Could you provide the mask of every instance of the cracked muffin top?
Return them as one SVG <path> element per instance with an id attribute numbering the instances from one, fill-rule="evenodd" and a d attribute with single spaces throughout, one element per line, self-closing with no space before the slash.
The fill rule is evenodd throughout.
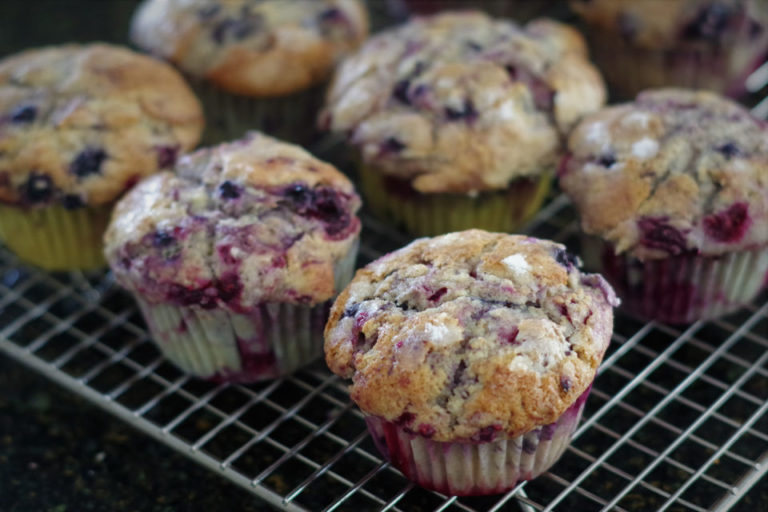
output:
<path id="1" fill-rule="evenodd" d="M 368 14 L 359 0 L 145 0 L 134 16 L 131 31 L 132 40 L 143 49 L 169 60 L 191 75 L 205 79 L 230 92 L 250 96 L 279 96 L 305 89 L 326 79 L 335 63 L 345 54 L 357 47 L 368 35 Z"/>
<path id="2" fill-rule="evenodd" d="M 559 244 L 528 237 L 473 230 L 418 240 L 363 267 L 334 303 L 325 333 L 326 363 L 335 374 L 352 381 L 351 396 L 365 413 L 379 416 L 438 441 L 489 441 L 498 435 L 512 437 L 553 422 L 590 386 L 612 335 L 613 308 L 618 302 L 610 286 L 598 275 L 583 274 L 577 269 L 578 261 Z"/>
<path id="3" fill-rule="evenodd" d="M 466 11 L 414 18 L 408 23 L 375 36 L 339 66 L 328 93 L 326 106 L 319 119 L 321 127 L 347 134 L 352 144 L 358 147 L 364 160 L 388 175 L 411 181 L 411 187 L 422 193 L 454 192 L 465 193 L 505 188 L 516 177 L 539 174 L 554 166 L 560 153 L 562 136 L 583 115 L 599 109 L 605 101 L 605 89 L 600 75 L 589 62 L 583 39 L 575 30 L 551 20 L 535 20 L 522 27 L 510 21 L 495 20 L 480 12 Z"/>
<path id="4" fill-rule="evenodd" d="M 756 44 L 765 45 L 768 40 L 768 9 L 763 0 L 571 0 L 571 7 L 594 27 L 619 34 L 626 41 L 643 48 L 658 49 L 673 47 L 683 44 L 689 45 L 722 44 L 732 43 L 734 39 L 745 34 Z"/>
<path id="5" fill-rule="evenodd" d="M 151 302 L 169 302 L 184 306 L 221 307 L 240 312 L 265 302 L 284 302 L 313 305 L 331 299 L 336 293 L 336 267 L 357 243 L 361 223 L 355 215 L 361 204 L 350 181 L 332 166 L 316 159 L 301 148 L 255 133 L 251 133 L 243 140 L 197 151 L 181 158 L 174 173 L 164 172 L 143 180 L 118 203 L 105 236 L 105 253 L 118 282 L 130 291 L 139 293 Z"/>
<path id="6" fill-rule="evenodd" d="M 583 120 L 569 138 L 569 154 L 562 162 L 560 184 L 576 205 L 584 232 L 607 239 L 618 253 L 626 252 L 642 259 L 662 258 L 691 251 L 712 255 L 759 246 L 768 242 L 768 123 L 754 117 L 740 105 L 708 92 L 696 92 L 677 89 L 663 89 L 641 93 L 634 102 L 610 107 Z"/>
<path id="7" fill-rule="evenodd" d="M 23 206 L 44 206 L 58 204 L 71 209 L 110 203 L 142 177 L 173 166 L 177 155 L 193 148 L 199 140 L 204 122 L 200 104 L 180 75 L 167 64 L 119 47 L 103 44 L 52 46 L 29 50 L 0 60 L 0 201 Z"/>

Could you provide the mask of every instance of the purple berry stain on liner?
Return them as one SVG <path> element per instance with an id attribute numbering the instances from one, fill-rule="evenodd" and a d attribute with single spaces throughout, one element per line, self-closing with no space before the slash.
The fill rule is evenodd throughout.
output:
<path id="1" fill-rule="evenodd" d="M 80 178 L 84 178 L 94 174 L 100 174 L 102 164 L 107 158 L 107 154 L 104 150 L 96 148 L 87 148 L 78 154 L 70 166 L 70 172 Z"/>
<path id="2" fill-rule="evenodd" d="M 751 222 L 748 212 L 748 207 L 746 203 L 740 202 L 734 204 L 726 210 L 719 213 L 707 216 L 703 220 L 704 230 L 709 237 L 720 242 L 727 243 L 732 243 L 737 242 L 742 239 Z"/>
<path id="3" fill-rule="evenodd" d="M 497 436 L 502 429 L 501 425 L 489 425 L 491 426 L 484 427 L 472 436 L 471 440 L 478 443 L 485 443 L 494 441 Z"/>
<path id="4" fill-rule="evenodd" d="M 668 224 L 668 217 L 658 218 L 645 217 L 637 221 L 641 232 L 641 236 L 640 243 L 646 247 L 665 251 L 673 255 L 681 254 L 687 250 L 686 240 L 683 234 L 677 229 Z"/>

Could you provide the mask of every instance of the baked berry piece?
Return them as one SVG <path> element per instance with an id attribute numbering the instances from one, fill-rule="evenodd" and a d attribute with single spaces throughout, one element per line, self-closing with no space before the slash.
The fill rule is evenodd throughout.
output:
<path id="1" fill-rule="evenodd" d="M 768 124 L 751 116 L 743 107 L 712 93 L 670 89 L 643 92 L 634 102 L 610 107 L 581 121 L 568 140 L 570 153 L 561 167 L 560 184 L 576 205 L 584 232 L 589 236 L 583 243 L 587 265 L 601 270 L 616 288 L 627 310 L 642 317 L 674 323 L 687 323 L 726 314 L 748 302 L 759 292 L 768 264 Z"/>
<path id="2" fill-rule="evenodd" d="M 172 166 L 178 154 L 192 149 L 199 141 L 203 120 L 200 104 L 179 74 L 167 64 L 116 46 L 101 44 L 69 45 L 32 49 L 0 60 L 0 227 L 0 238 L 22 261 L 50 270 L 90 269 L 104 267 L 103 236 L 114 202 L 142 177 Z"/>
<path id="3" fill-rule="evenodd" d="M 253 132 L 241 140 L 197 151 L 180 159 L 173 173 L 165 172 L 142 181 L 118 205 L 106 235 L 106 256 L 118 282 L 134 294 L 156 343 L 170 360 L 191 374 L 216 380 L 251 381 L 284 375 L 322 355 L 322 334 L 331 300 L 353 275 L 360 225 L 356 213 L 361 203 L 348 179 L 331 166 L 316 159 L 302 149 Z"/>
<path id="4" fill-rule="evenodd" d="M 406 24 L 381 32 L 339 66 L 320 119 L 324 128 L 344 134 L 359 153 L 361 184 L 369 207 L 382 218 L 395 223 L 413 235 L 432 235 L 475 227 L 502 232 L 516 231 L 537 212 L 545 197 L 567 133 L 579 117 L 602 107 L 606 93 L 598 72 L 589 62 L 582 37 L 573 28 L 545 18 L 520 26 L 510 20 L 496 19 L 477 11 L 455 11 L 427 17 L 414 17 Z"/>
<path id="5" fill-rule="evenodd" d="M 332 372 L 351 381 L 350 395 L 363 412 L 375 444 L 389 461 L 419 485 L 450 495 L 477 495 L 503 492 L 546 471 L 562 454 L 575 431 L 599 364 L 611 339 L 615 294 L 599 275 L 583 274 L 578 268 L 578 260 L 556 243 L 527 237 L 472 230 L 417 241 L 377 260 L 360 270 L 334 303 L 325 334 L 326 361 Z"/>

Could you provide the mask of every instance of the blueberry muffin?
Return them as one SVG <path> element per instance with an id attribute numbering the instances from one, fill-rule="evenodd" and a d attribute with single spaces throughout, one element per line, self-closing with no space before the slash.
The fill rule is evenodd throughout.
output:
<path id="1" fill-rule="evenodd" d="M 131 38 L 141 48 L 172 62 L 189 75 L 201 98 L 209 121 L 206 141 L 217 142 L 241 136 L 247 129 L 257 129 L 297 142 L 307 142 L 313 134 L 314 118 L 322 102 L 321 86 L 341 57 L 358 46 L 368 34 L 368 16 L 360 0 L 268 0 L 257 2 L 250 0 L 145 0 L 137 10 L 132 23 Z"/>
<path id="2" fill-rule="evenodd" d="M 326 362 L 334 373 L 351 381 L 351 397 L 363 411 L 371 434 L 382 454 L 408 477 L 422 486 L 450 495 L 493 494 L 511 489 L 518 481 L 534 478 L 549 468 L 565 450 L 575 430 L 598 367 L 610 341 L 616 299 L 610 286 L 598 275 L 582 274 L 575 259 L 559 244 L 527 237 L 472 230 L 417 241 L 362 268 L 334 303 L 325 333 Z"/>
<path id="3" fill-rule="evenodd" d="M 594 57 L 612 90 L 624 98 L 631 98 L 644 89 L 667 86 L 710 89 L 723 94 L 737 95 L 743 92 L 745 78 L 768 56 L 768 4 L 763 0 L 571 0 L 571 5 L 586 23 Z"/>
<path id="4" fill-rule="evenodd" d="M 560 184 L 576 205 L 584 233 L 593 236 L 585 240 L 587 263 L 603 272 L 622 298 L 627 310 L 643 317 L 674 323 L 686 323 L 727 313 L 749 301 L 759 292 L 768 264 L 768 124 L 751 116 L 742 106 L 711 93 L 669 89 L 642 92 L 634 102 L 610 107 L 583 120 L 569 137 L 569 154 L 562 164 Z"/>
<path id="5" fill-rule="evenodd" d="M 0 60 L 0 239 L 24 261 L 51 270 L 86 269 L 104 266 L 102 237 L 114 201 L 141 178 L 162 169 L 172 167 L 178 155 L 193 148 L 198 142 L 204 123 L 199 102 L 178 73 L 166 64 L 119 47 L 102 44 L 89 44 L 32 49 Z"/>
<path id="6" fill-rule="evenodd" d="M 332 83 L 320 123 L 326 129 L 345 134 L 360 154 L 363 191 L 372 210 L 416 235 L 435 234 L 471 227 L 500 231 L 515 230 L 538 209 L 546 193 L 552 172 L 560 155 L 563 135 L 581 116 L 602 107 L 606 95 L 601 78 L 588 60 L 583 40 L 577 32 L 554 21 L 538 20 L 521 27 L 512 22 L 495 20 L 479 12 L 454 12 L 416 19 L 378 35 L 340 66 Z"/>
<path id="7" fill-rule="evenodd" d="M 406 17 L 410 14 L 433 14 L 444 10 L 474 9 L 481 10 L 495 17 L 503 17 L 521 21 L 528 20 L 540 16 L 547 15 L 552 16 L 552 9 L 565 10 L 567 13 L 567 2 L 563 0 L 387 0 L 390 12 L 396 17 Z"/>
<path id="8" fill-rule="evenodd" d="M 251 381 L 281 376 L 322 355 L 323 330 L 332 298 L 352 277 L 361 223 L 355 214 L 361 203 L 350 182 L 333 167 L 316 159 L 300 148 L 253 132 L 242 140 L 201 150 L 181 158 L 174 172 L 163 172 L 141 182 L 118 203 L 105 237 L 107 258 L 117 281 L 135 296 L 153 337 L 162 352 L 176 365 L 193 375 L 216 380 Z"/>

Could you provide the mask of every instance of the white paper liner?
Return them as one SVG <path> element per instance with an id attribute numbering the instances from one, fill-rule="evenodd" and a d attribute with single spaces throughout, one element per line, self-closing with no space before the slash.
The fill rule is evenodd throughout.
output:
<path id="1" fill-rule="evenodd" d="M 152 303 L 137 295 L 135 296 L 154 340 L 164 356 L 185 372 L 200 377 L 218 381 L 249 382 L 273 378 L 288 374 L 320 357 L 323 352 L 323 332 L 332 300 L 312 306 L 283 303 L 267 303 L 259 305 L 246 312 L 238 313 L 223 308 L 205 309 L 198 306 L 181 306 L 170 303 Z M 336 291 L 340 291 L 353 277 L 359 241 L 357 238 L 347 255 L 336 264 L 334 271 Z"/>
<path id="2" fill-rule="evenodd" d="M 721 256 L 682 255 L 644 262 L 630 256 L 613 254 L 613 250 L 608 244 L 594 237 L 585 237 L 582 241 L 583 253 L 587 267 L 602 273 L 615 289 L 622 301 L 622 308 L 632 314 L 648 319 L 677 324 L 691 323 L 697 320 L 715 318 L 735 311 L 751 301 L 762 289 L 764 277 L 768 271 L 768 247 L 726 253 Z"/>
<path id="3" fill-rule="evenodd" d="M 434 441 L 377 416 L 366 415 L 365 419 L 376 446 L 387 459 L 410 479 L 422 486 L 449 495 L 480 495 L 501 493 L 513 488 L 519 481 L 533 479 L 551 467 L 565 451 L 579 422 L 590 387 L 563 414 L 557 421 L 549 425 L 537 428 L 523 435 L 510 439 L 499 439 L 487 442 L 446 442 Z"/>

